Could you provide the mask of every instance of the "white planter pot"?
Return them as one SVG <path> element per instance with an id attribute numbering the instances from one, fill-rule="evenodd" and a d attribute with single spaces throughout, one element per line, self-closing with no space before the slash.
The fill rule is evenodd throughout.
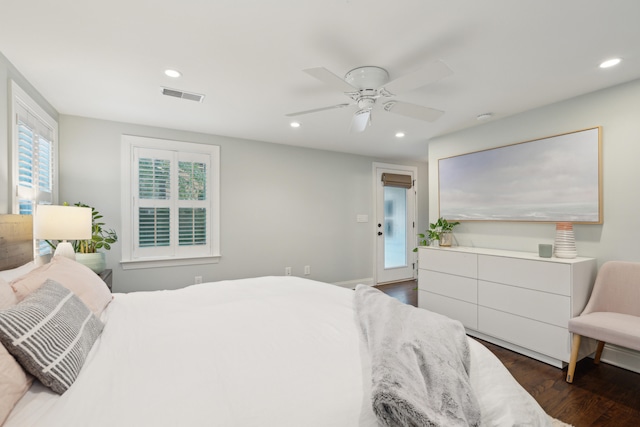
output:
<path id="1" fill-rule="evenodd" d="M 440 236 L 440 246 L 443 247 L 448 247 L 452 246 L 452 232 L 448 231 L 444 232 L 442 232 Z"/>
<path id="2" fill-rule="evenodd" d="M 106 258 L 104 252 L 97 252 L 95 253 L 75 253 L 76 261 L 88 267 L 96 273 L 99 274 L 106 269 Z"/>

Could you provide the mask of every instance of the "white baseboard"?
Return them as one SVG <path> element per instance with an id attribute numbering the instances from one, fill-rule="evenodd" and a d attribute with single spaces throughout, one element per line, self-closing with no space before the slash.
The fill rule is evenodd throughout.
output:
<path id="1" fill-rule="evenodd" d="M 334 285 L 346 288 L 353 289 L 355 288 L 357 284 L 362 284 L 370 286 L 374 285 L 373 284 L 373 278 L 363 278 L 365 279 L 360 279 L 333 283 Z"/>
<path id="2" fill-rule="evenodd" d="M 619 367 L 638 373 L 640 373 L 640 353 L 633 350 L 628 349 L 612 345 L 606 344 L 601 357 L 601 361 Z"/>

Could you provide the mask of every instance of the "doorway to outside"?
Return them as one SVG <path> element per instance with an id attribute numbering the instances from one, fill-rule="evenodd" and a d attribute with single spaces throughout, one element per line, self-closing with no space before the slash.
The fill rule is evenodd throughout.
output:
<path id="1" fill-rule="evenodd" d="M 375 261 L 374 284 L 386 283 L 413 279 L 415 272 L 415 255 L 412 250 L 416 245 L 415 219 L 417 167 L 378 163 L 374 163 L 375 213 Z"/>

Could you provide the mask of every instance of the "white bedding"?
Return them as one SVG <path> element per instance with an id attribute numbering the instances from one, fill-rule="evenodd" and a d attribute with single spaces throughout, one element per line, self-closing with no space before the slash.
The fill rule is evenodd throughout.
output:
<path id="1" fill-rule="evenodd" d="M 60 397 L 36 382 L 15 408 L 5 425 L 9 427 L 46 426 L 223 426 L 334 427 L 375 425 L 369 403 L 367 370 L 368 356 L 361 345 L 353 311 L 351 290 L 295 277 L 265 277 L 194 285 L 180 290 L 118 294 L 103 313 L 104 331 L 94 346 L 75 384 Z M 471 338 L 471 381 L 481 406 L 483 426 L 547 426 L 550 420 L 531 396 L 522 389 L 495 356 Z"/>

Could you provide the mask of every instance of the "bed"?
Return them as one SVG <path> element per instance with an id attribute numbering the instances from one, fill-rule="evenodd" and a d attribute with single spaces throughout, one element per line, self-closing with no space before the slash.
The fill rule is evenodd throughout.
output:
<path id="1" fill-rule="evenodd" d="M 379 412 L 371 405 L 377 388 L 374 379 L 377 356 L 372 352 L 370 331 L 363 333 L 362 319 L 357 312 L 355 295 L 360 294 L 375 298 L 383 304 L 401 304 L 386 295 L 370 294 L 371 287 L 361 287 L 356 291 L 297 277 L 261 277 L 199 284 L 176 290 L 107 295 L 108 301 L 97 317 L 91 302 L 85 306 L 102 324 L 74 382 L 60 395 L 35 379 L 7 416 L 5 426 L 246 426 L 382 426 Z M 477 402 L 481 426 L 550 426 L 552 421 L 491 352 L 473 339 L 463 337 L 468 346 L 468 371 L 464 375 Z M 53 277 L 55 283 L 76 281 L 81 274 L 61 275 L 52 262 L 50 267 L 39 267 L 10 282 L 20 284 L 26 276 Z M 58 283 L 65 287 L 83 286 L 76 283 Z M 422 314 L 423 310 L 407 306 L 413 313 Z M 91 282 L 91 292 L 101 285 L 97 282 Z M 75 288 L 72 297 L 83 292 L 83 288 Z M 100 300 L 105 295 L 100 288 Z"/>

